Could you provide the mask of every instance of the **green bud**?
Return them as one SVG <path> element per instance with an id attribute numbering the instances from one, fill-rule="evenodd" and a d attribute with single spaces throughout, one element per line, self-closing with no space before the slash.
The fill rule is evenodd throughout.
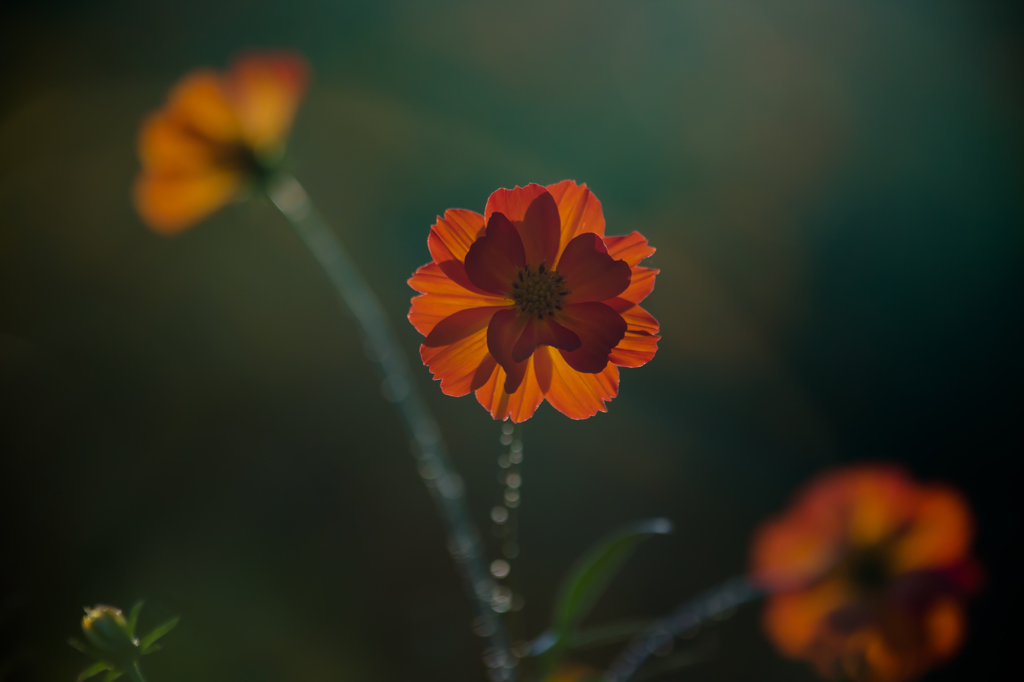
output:
<path id="1" fill-rule="evenodd" d="M 85 636 L 89 642 L 101 652 L 114 658 L 130 658 L 139 645 L 121 611 L 114 607 L 103 605 L 98 605 L 92 608 L 85 608 L 86 613 L 82 621 L 82 628 Z"/>

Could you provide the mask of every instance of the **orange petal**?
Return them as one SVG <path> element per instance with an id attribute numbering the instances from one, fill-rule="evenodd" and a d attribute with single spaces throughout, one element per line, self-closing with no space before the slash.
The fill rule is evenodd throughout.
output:
<path id="1" fill-rule="evenodd" d="M 619 366 L 633 368 L 643 366 L 655 356 L 658 348 L 657 344 L 661 337 L 643 332 L 633 332 L 628 330 L 624 337 L 609 355 L 609 362 Z"/>
<path id="2" fill-rule="evenodd" d="M 640 262 L 654 254 L 656 249 L 648 245 L 648 241 L 641 233 L 634 231 L 628 235 L 622 236 L 607 236 L 603 238 L 610 255 L 617 259 L 625 260 L 630 266 L 635 268 Z"/>
<path id="3" fill-rule="evenodd" d="M 627 330 L 625 336 L 611 352 L 609 356 L 609 361 L 617 365 L 627 367 L 640 367 L 650 361 L 655 355 L 658 348 L 657 344 L 660 339 L 659 333 L 659 323 L 652 315 L 640 306 L 634 306 L 620 313 L 627 324 Z"/>
<path id="4" fill-rule="evenodd" d="M 633 304 L 639 304 L 653 291 L 655 284 L 655 277 L 661 270 L 639 267 L 633 267 L 629 286 L 625 291 L 618 295 L 619 303 L 626 304 L 626 310 Z M 621 313 L 616 304 L 608 303 L 614 308 Z"/>
<path id="5" fill-rule="evenodd" d="M 624 337 L 627 327 L 625 320 L 605 304 L 598 302 L 567 304 L 558 316 L 559 322 L 579 337 L 581 345 L 574 350 L 559 350 L 560 354 L 573 369 L 586 373 L 597 373 L 605 369 L 611 351 Z"/>
<path id="6" fill-rule="evenodd" d="M 165 174 L 143 174 L 137 179 L 134 189 L 136 207 L 144 222 L 154 231 L 167 235 L 181 232 L 229 202 L 242 186 L 243 178 L 238 172 L 212 170 L 202 174 L 173 175 Z"/>
<path id="7" fill-rule="evenodd" d="M 574 333 L 556 322 L 550 317 L 539 319 L 530 316 L 523 332 L 512 349 L 512 358 L 514 362 L 521 362 L 530 356 L 539 345 L 547 345 L 564 350 L 571 351 L 580 347 L 581 343 L 580 338 Z"/>
<path id="8" fill-rule="evenodd" d="M 847 532 L 852 545 L 860 547 L 871 545 L 886 539 L 903 526 L 911 518 L 917 498 L 914 483 L 899 470 L 876 468 L 849 472 L 846 482 L 845 496 L 849 503 L 847 510 Z"/>
<path id="9" fill-rule="evenodd" d="M 593 374 L 581 373 L 570 367 L 561 354 L 546 347 L 540 347 L 534 354 L 535 359 L 543 353 L 549 356 L 552 370 L 550 387 L 545 396 L 549 403 L 556 409 L 572 419 L 585 419 L 593 416 L 598 412 L 607 412 L 606 403 L 617 395 L 619 379 L 618 368 L 610 362 L 601 373 Z"/>
<path id="10" fill-rule="evenodd" d="M 485 329 L 480 330 L 448 346 L 433 348 L 421 344 L 420 351 L 422 362 L 428 366 L 435 380 L 440 380 L 442 392 L 451 396 L 463 396 L 473 390 L 474 380 L 481 367 L 493 366 L 493 360 L 487 351 L 486 334 Z"/>
<path id="11" fill-rule="evenodd" d="M 425 294 L 413 298 L 408 317 L 410 321 L 421 334 L 428 335 L 441 320 L 464 309 L 503 305 L 507 302 L 505 298 L 488 295 L 480 295 L 467 290 L 448 277 L 436 263 L 428 263 L 417 270 L 408 283 L 412 288 Z"/>
<path id="12" fill-rule="evenodd" d="M 488 410 L 493 418 L 499 420 L 510 419 L 517 424 L 531 418 L 544 398 L 544 394 L 541 382 L 544 376 L 543 366 L 547 360 L 547 348 L 540 348 L 527 362 L 522 363 L 526 369 L 517 389 L 511 395 L 503 388 L 509 379 L 501 366 L 497 365 L 487 382 L 476 391 L 476 396 L 481 405 Z"/>
<path id="13" fill-rule="evenodd" d="M 965 629 L 965 619 L 963 609 L 957 601 L 950 599 L 942 599 L 930 608 L 925 617 L 925 628 L 929 646 L 933 655 L 941 660 L 947 658 L 956 652 L 962 642 Z"/>
<path id="14" fill-rule="evenodd" d="M 465 209 L 449 209 L 445 214 L 444 218 L 438 217 L 436 222 L 431 229 L 431 236 L 428 240 L 428 246 L 435 261 L 439 263 L 450 258 L 463 262 L 472 244 L 483 234 L 485 227 L 484 215 Z M 435 254 L 434 249 L 443 245 L 444 251 Z"/>
<path id="15" fill-rule="evenodd" d="M 575 238 L 567 245 L 558 262 L 557 270 L 565 279 L 565 286 L 570 290 L 564 301 L 569 304 L 602 301 L 613 298 L 626 291 L 630 284 L 631 268 L 623 261 L 614 259 L 603 251 L 605 245 L 597 235 L 589 233 Z"/>
<path id="16" fill-rule="evenodd" d="M 307 62 L 296 53 L 252 53 L 236 60 L 225 79 L 225 89 L 235 108 L 246 144 L 258 151 L 273 151 L 282 144 L 290 131 L 296 112 L 307 88 L 309 69 Z"/>
<path id="17" fill-rule="evenodd" d="M 167 112 L 182 124 L 194 130 L 197 135 L 204 137 L 215 143 L 232 144 L 242 140 L 242 132 L 237 115 L 225 91 L 221 77 L 212 70 L 200 70 L 187 75 L 174 88 L 170 96 Z"/>
<path id="18" fill-rule="evenodd" d="M 472 245 L 466 256 L 465 269 L 470 281 L 482 290 L 495 294 L 505 294 L 512 291 L 512 283 L 526 264 L 524 247 L 518 232 L 510 220 L 500 213 L 496 213 L 489 218 L 485 234 Z"/>
<path id="19" fill-rule="evenodd" d="M 818 518 L 807 515 L 790 515 L 763 524 L 756 532 L 751 550 L 751 576 L 760 586 L 771 591 L 798 589 L 810 584 L 817 580 L 831 569 L 845 548 L 841 525 L 830 517 Z"/>
<path id="20" fill-rule="evenodd" d="M 641 332 L 649 334 L 657 334 L 660 330 L 660 326 L 657 320 L 646 310 L 639 306 L 633 306 L 628 310 L 620 314 L 627 323 L 627 331 L 634 332 Z"/>
<path id="21" fill-rule="evenodd" d="M 465 271 L 464 260 L 472 243 L 484 232 L 483 216 L 475 212 L 461 209 L 451 209 L 446 212 L 444 219 L 439 216 L 428 237 L 428 248 L 433 259 L 449 277 L 465 288 L 480 294 L 487 294 L 471 283 Z"/>
<path id="22" fill-rule="evenodd" d="M 846 602 L 848 595 L 837 580 L 828 580 L 806 591 L 775 595 L 769 598 L 763 616 L 766 633 L 780 651 L 786 656 L 800 658 L 806 657 L 825 627 L 828 616 Z"/>
<path id="23" fill-rule="evenodd" d="M 963 561 L 967 556 L 973 532 L 970 514 L 966 503 L 958 493 L 946 487 L 932 486 L 921 491 L 916 511 L 906 530 L 900 537 L 894 549 L 894 568 L 900 571 L 908 571 L 950 567 Z"/>
<path id="24" fill-rule="evenodd" d="M 143 168 L 148 171 L 159 171 L 180 173 L 205 171 L 214 165 L 216 154 L 220 146 L 203 137 L 190 132 L 179 120 L 163 111 L 148 116 L 139 133 L 138 152 Z"/>
<path id="25" fill-rule="evenodd" d="M 427 336 L 422 345 L 431 348 L 451 345 L 473 334 L 486 328 L 494 314 L 501 310 L 507 310 L 506 306 L 496 306 L 492 307 L 470 308 L 458 311 L 438 322 Z"/>
<path id="26" fill-rule="evenodd" d="M 537 197 L 548 192 L 545 187 L 532 183 L 522 188 L 517 186 L 513 189 L 498 189 L 490 195 L 485 207 L 484 219 L 489 222 L 492 213 L 501 213 L 513 222 L 523 221 L 530 206 Z"/>
<path id="27" fill-rule="evenodd" d="M 577 185 L 573 180 L 566 180 L 546 187 L 558 205 L 562 228 L 559 254 L 571 240 L 583 233 L 594 233 L 603 237 L 605 232 L 605 222 L 600 202 L 585 184 Z"/>

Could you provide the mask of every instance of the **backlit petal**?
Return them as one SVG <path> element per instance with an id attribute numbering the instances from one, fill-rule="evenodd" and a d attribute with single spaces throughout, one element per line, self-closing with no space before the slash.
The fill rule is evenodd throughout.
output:
<path id="1" fill-rule="evenodd" d="M 448 277 L 461 286 L 476 293 L 486 295 L 488 294 L 470 281 L 463 262 L 464 256 L 457 258 L 448 247 L 435 225 L 428 236 L 428 248 L 434 261 Z M 461 251 L 461 245 L 456 243 L 455 246 Z"/>
<path id="2" fill-rule="evenodd" d="M 532 417 L 545 396 L 541 382 L 544 377 L 544 365 L 550 361 L 538 352 L 523 364 L 525 368 L 517 390 L 510 395 L 504 388 L 508 378 L 505 372 L 499 364 L 486 382 L 476 392 L 476 396 L 481 405 L 490 412 L 493 418 L 499 420 L 511 419 L 514 423 L 520 423 Z M 549 363 L 547 376 L 551 377 Z"/>
<path id="3" fill-rule="evenodd" d="M 792 657 L 802 657 L 809 654 L 809 650 L 827 625 L 826 620 L 833 611 L 844 605 L 849 597 L 839 581 L 828 580 L 806 591 L 772 596 L 768 601 L 764 613 L 764 626 L 769 637 L 783 654 Z"/>
<path id="4" fill-rule="evenodd" d="M 168 113 L 185 126 L 214 143 L 227 144 L 234 144 L 242 139 L 241 127 L 235 111 L 224 89 L 222 77 L 210 70 L 200 70 L 187 75 L 175 86 L 170 95 L 167 109 Z"/>
<path id="5" fill-rule="evenodd" d="M 653 291 L 655 284 L 655 278 L 660 270 L 640 267 L 633 267 L 631 274 L 631 279 L 628 288 L 611 301 L 605 301 L 620 313 L 636 304 L 640 303 Z"/>
<path id="6" fill-rule="evenodd" d="M 506 294 L 512 291 L 511 284 L 518 274 L 520 269 L 526 266 L 525 254 L 521 238 L 512 223 L 503 214 L 495 213 L 489 218 L 485 234 L 474 243 L 467 254 L 465 262 L 466 271 L 470 281 L 482 290 L 496 294 Z"/>
<path id="7" fill-rule="evenodd" d="M 972 521 L 966 504 L 961 496 L 949 488 L 934 486 L 921 491 L 916 511 L 913 518 L 895 546 L 893 559 L 896 569 L 902 572 L 950 567 L 963 561 L 967 556 L 972 536 Z"/>
<path id="8" fill-rule="evenodd" d="M 164 111 L 159 111 L 146 119 L 139 133 L 138 152 L 142 166 L 148 172 L 195 173 L 208 170 L 214 163 L 219 146 L 206 138 L 194 134 L 179 121 Z"/>
<path id="9" fill-rule="evenodd" d="M 516 361 L 513 357 L 513 349 L 518 341 L 531 318 L 512 309 L 505 309 L 496 313 L 491 319 L 487 332 L 488 349 L 507 374 L 506 392 L 513 393 L 518 385 L 517 381 L 522 379 L 524 368 L 517 365 L 526 364 L 522 361 Z"/>
<path id="10" fill-rule="evenodd" d="M 639 306 L 635 306 L 621 315 L 627 324 L 627 330 L 623 338 L 611 352 L 609 356 L 609 361 L 617 365 L 627 367 L 639 367 L 650 361 L 657 352 L 657 344 L 661 337 L 657 335 L 658 331 L 658 323 L 648 312 Z"/>
<path id="11" fill-rule="evenodd" d="M 589 232 L 572 240 L 566 247 L 557 265 L 558 272 L 565 278 L 565 286 L 570 292 L 565 299 L 567 304 L 609 300 L 624 292 L 630 286 L 631 270 L 628 264 L 623 261 L 614 259 L 605 252 L 600 237 Z"/>
<path id="12" fill-rule="evenodd" d="M 530 206 L 537 197 L 548 192 L 546 188 L 534 183 L 522 188 L 517 186 L 513 189 L 499 189 L 492 193 L 486 202 L 484 220 L 489 222 L 492 213 L 500 213 L 506 216 L 511 222 L 518 222 L 523 221 Z"/>
<path id="13" fill-rule="evenodd" d="M 422 362 L 428 366 L 435 380 L 440 380 L 442 392 L 455 397 L 466 395 L 474 388 L 474 380 L 481 368 L 493 367 L 493 360 L 487 350 L 486 330 L 480 330 L 450 345 L 433 348 L 421 344 L 420 351 Z"/>
<path id="14" fill-rule="evenodd" d="M 559 322 L 578 336 L 581 342 L 580 347 L 571 351 L 561 350 L 560 354 L 572 368 L 580 372 L 591 373 L 601 372 L 608 362 L 609 354 L 624 337 L 627 327 L 625 320 L 605 304 L 596 302 L 567 305 L 558 317 Z"/>
<path id="15" fill-rule="evenodd" d="M 464 261 L 470 247 L 483 232 L 485 228 L 485 221 L 483 216 L 476 212 L 464 209 L 448 209 L 443 217 L 438 217 L 436 222 L 431 229 L 431 235 L 428 239 L 428 246 L 435 261 L 439 263 L 443 260 L 453 258 L 459 261 Z M 437 254 L 433 253 L 436 247 L 443 245 L 444 249 Z"/>
<path id="16" fill-rule="evenodd" d="M 941 659 L 950 657 L 959 647 L 963 639 L 965 628 L 965 618 L 963 609 L 957 601 L 948 598 L 940 600 L 931 608 L 925 616 L 925 629 L 933 655 Z"/>
<path id="17" fill-rule="evenodd" d="M 516 362 L 521 362 L 530 356 L 539 345 L 547 345 L 564 350 L 571 351 L 580 347 L 581 343 L 579 336 L 556 322 L 550 317 L 540 319 L 530 316 L 526 326 L 512 350 L 512 359 Z"/>
<path id="18" fill-rule="evenodd" d="M 558 205 L 562 228 L 559 249 L 559 255 L 571 240 L 583 233 L 594 233 L 603 237 L 605 232 L 605 222 L 600 202 L 585 184 L 577 185 L 573 180 L 565 180 L 547 187 Z"/>
<path id="19" fill-rule="evenodd" d="M 426 336 L 432 331 L 435 325 L 443 319 L 464 309 L 503 305 L 506 298 L 489 295 L 481 295 L 467 290 L 455 282 L 435 263 L 431 262 L 418 269 L 408 283 L 415 290 L 426 295 L 413 297 L 408 316 L 409 320 L 420 333 Z"/>
<path id="20" fill-rule="evenodd" d="M 494 314 L 508 308 L 502 307 L 491 307 L 471 308 L 460 310 L 438 322 L 424 340 L 422 345 L 431 348 L 450 345 L 486 328 Z"/>
<path id="21" fill-rule="evenodd" d="M 558 209 L 554 200 L 548 192 L 544 192 L 535 198 L 528 208 L 522 221 L 515 222 L 524 246 L 527 264 L 534 266 L 543 264 L 550 269 L 553 265 L 559 248 L 560 232 L 560 219 Z"/>
<path id="22" fill-rule="evenodd" d="M 648 245 L 648 241 L 641 233 L 634 231 L 628 235 L 622 236 L 605 236 L 604 241 L 610 255 L 617 259 L 625 260 L 630 266 L 635 268 L 640 262 L 654 254 L 656 249 Z"/>
<path id="23" fill-rule="evenodd" d="M 302 57 L 293 53 L 257 53 L 243 56 L 236 60 L 224 80 L 224 87 L 236 111 L 245 141 L 249 146 L 258 151 L 274 150 L 280 146 L 289 133 L 295 115 L 307 87 L 309 70 L 308 65 Z"/>
<path id="24" fill-rule="evenodd" d="M 240 189 L 243 183 L 243 177 L 238 173 L 227 171 L 211 170 L 205 173 L 189 174 L 143 174 L 136 181 L 134 191 L 136 208 L 145 223 L 156 232 L 163 234 L 173 234 L 183 231 L 230 201 Z"/>
<path id="25" fill-rule="evenodd" d="M 551 382 L 545 397 L 554 408 L 573 419 L 585 419 L 593 416 L 599 412 L 607 412 L 606 403 L 615 397 L 618 391 L 619 376 L 618 367 L 609 363 L 601 373 L 593 374 L 581 373 L 570 367 L 559 351 L 540 346 L 534 354 L 535 359 L 544 354 L 549 357 L 552 369 Z"/>

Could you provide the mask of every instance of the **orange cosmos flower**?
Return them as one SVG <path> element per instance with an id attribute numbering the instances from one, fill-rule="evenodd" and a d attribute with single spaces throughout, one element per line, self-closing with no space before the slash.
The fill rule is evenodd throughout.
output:
<path id="1" fill-rule="evenodd" d="M 421 357 L 448 396 L 463 396 L 471 391 L 495 419 L 521 422 L 531 417 L 544 398 L 570 418 L 582 419 L 606 410 L 605 403 L 618 395 L 618 366 L 638 367 L 652 359 L 657 349 L 659 323 L 638 304 L 654 289 L 656 270 L 637 265 L 656 251 L 640 233 L 607 238 L 601 204 L 586 186 L 568 180 L 552 185 L 498 190 L 489 197 L 484 214 L 452 208 L 433 225 L 427 243 L 434 261 L 418 269 L 408 284 L 423 294 L 412 299 L 409 320 L 426 338 L 421 346 Z"/>
<path id="2" fill-rule="evenodd" d="M 977 586 L 979 571 L 968 553 L 973 531 L 969 510 L 960 495 L 945 486 L 917 484 L 898 469 L 886 467 L 860 467 L 828 473 L 810 484 L 786 513 L 764 525 L 755 538 L 752 555 L 753 577 L 770 592 L 764 620 L 768 635 L 784 655 L 812 662 L 824 676 L 868 682 L 902 682 L 917 676 L 958 650 L 965 628 L 962 599 Z"/>
<path id="3" fill-rule="evenodd" d="M 303 57 L 288 53 L 248 54 L 236 60 L 228 72 L 223 74 L 204 69 L 187 74 L 173 89 L 164 108 L 150 115 L 141 129 L 138 146 L 142 169 L 135 185 L 135 202 L 140 215 L 150 228 L 160 233 L 173 234 L 188 228 L 230 201 L 250 182 L 267 174 L 280 159 L 297 109 L 306 89 L 308 69 Z"/>

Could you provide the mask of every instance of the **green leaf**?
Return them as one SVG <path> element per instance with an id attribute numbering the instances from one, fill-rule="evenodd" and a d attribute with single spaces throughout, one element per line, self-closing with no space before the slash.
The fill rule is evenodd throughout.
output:
<path id="1" fill-rule="evenodd" d="M 127 624 L 129 635 L 134 638 L 138 618 L 144 603 L 144 600 L 140 600 L 134 604 L 130 612 Z"/>
<path id="2" fill-rule="evenodd" d="M 155 653 L 159 651 L 163 648 L 161 644 L 154 644 L 149 647 L 141 652 L 141 655 L 149 655 Z"/>
<path id="3" fill-rule="evenodd" d="M 550 671 L 567 645 L 580 622 L 588 615 L 613 578 L 629 558 L 639 543 L 655 535 L 668 534 L 672 529 L 672 524 L 668 519 L 656 518 L 638 522 L 613 532 L 592 548 L 579 559 L 563 581 L 556 602 L 550 634 L 551 641 L 544 654 L 545 668 Z"/>
<path id="4" fill-rule="evenodd" d="M 123 675 L 123 672 L 118 670 L 110 670 L 104 678 L 102 682 L 113 682 L 121 676 Z"/>
<path id="5" fill-rule="evenodd" d="M 77 678 L 77 682 L 81 682 L 102 672 L 110 670 L 112 666 L 105 662 L 100 661 L 100 662 L 95 663 L 84 670 L 82 672 Z"/>
<path id="6" fill-rule="evenodd" d="M 160 638 L 172 630 L 180 621 L 180 617 L 174 617 L 156 628 L 147 635 L 141 641 L 141 649 L 143 653 Z"/>

